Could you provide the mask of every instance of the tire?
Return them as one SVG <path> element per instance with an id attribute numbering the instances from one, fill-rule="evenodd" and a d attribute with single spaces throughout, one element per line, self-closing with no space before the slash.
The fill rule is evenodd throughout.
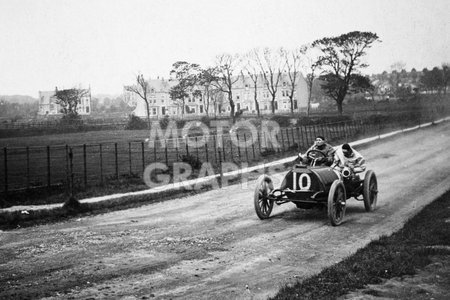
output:
<path id="1" fill-rule="evenodd" d="M 255 211 L 257 215 L 260 219 L 268 219 L 272 211 L 274 202 L 271 200 L 267 199 L 267 197 L 274 188 L 273 183 L 270 177 L 266 175 L 261 175 L 258 179 L 256 183 L 254 194 L 254 203 Z"/>
<path id="2" fill-rule="evenodd" d="M 365 210 L 368 212 L 373 211 L 376 207 L 378 190 L 377 183 L 377 179 L 375 173 L 371 170 L 370 170 L 366 172 L 366 173 L 363 184 L 363 195 Z"/>
<path id="3" fill-rule="evenodd" d="M 329 192 L 327 205 L 328 217 L 330 221 L 332 226 L 337 226 L 341 224 L 344 220 L 346 207 L 345 203 L 346 199 L 346 192 L 344 184 L 339 180 L 335 180 L 332 184 Z"/>

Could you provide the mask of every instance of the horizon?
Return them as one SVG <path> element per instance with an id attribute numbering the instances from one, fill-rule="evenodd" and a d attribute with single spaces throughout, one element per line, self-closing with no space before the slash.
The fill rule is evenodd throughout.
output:
<path id="1" fill-rule="evenodd" d="M 450 9 L 450 1 L 401 0 L 392 2 L 385 0 L 372 1 L 320 0 L 316 2 L 288 0 L 278 2 L 271 0 L 231 1 L 199 0 L 171 1 L 151 0 L 114 1 L 26 0 L 15 2 L 0 0 L 0 26 L 8 29 L 0 38 L 0 64 L 2 68 L 0 75 L 0 95 L 17 95 L 38 97 L 38 92 L 50 90 L 55 88 L 91 87 L 92 94 L 120 95 L 124 85 L 135 83 L 135 74 L 142 72 L 146 78 L 169 77 L 172 64 L 177 61 L 186 61 L 199 64 L 204 67 L 211 65 L 215 56 L 224 53 L 243 53 L 257 47 L 278 47 L 293 48 L 324 37 L 332 37 L 352 31 L 369 31 L 377 34 L 382 42 L 372 45 L 364 59 L 370 66 L 361 73 L 368 75 L 389 71 L 393 64 L 402 63 L 408 72 L 413 68 L 420 72 L 423 68 L 432 69 L 450 61 L 450 38 L 447 14 Z"/>

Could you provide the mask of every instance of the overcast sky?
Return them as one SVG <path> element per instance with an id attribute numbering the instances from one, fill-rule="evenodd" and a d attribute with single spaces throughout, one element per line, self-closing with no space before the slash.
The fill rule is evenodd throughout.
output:
<path id="1" fill-rule="evenodd" d="M 133 83 L 136 73 L 141 72 L 146 76 L 168 78 L 172 63 L 181 60 L 198 63 L 204 66 L 211 65 L 216 55 L 223 53 L 243 53 L 255 47 L 296 47 L 323 37 L 335 36 L 352 31 L 370 31 L 378 34 L 382 42 L 374 45 L 365 59 L 370 66 L 365 73 L 378 73 L 389 69 L 394 62 L 404 62 L 408 71 L 413 67 L 418 70 L 439 66 L 444 62 L 450 62 L 450 0 L 288 0 L 122 0 L 0 0 L 0 95 L 22 94 L 37 97 L 39 90 L 53 90 L 56 85 L 60 88 L 83 87 L 91 86 L 93 94 L 103 93 L 120 94 L 124 85 Z"/>

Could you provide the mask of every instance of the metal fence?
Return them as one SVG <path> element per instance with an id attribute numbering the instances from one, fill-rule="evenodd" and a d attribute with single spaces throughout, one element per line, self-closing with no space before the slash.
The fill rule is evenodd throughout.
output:
<path id="1" fill-rule="evenodd" d="M 361 120 L 283 128 L 274 136 L 279 148 L 271 142 L 272 137 L 266 132 L 258 132 L 254 134 L 243 132 L 220 135 L 211 135 L 200 137 L 190 137 L 166 140 L 163 147 L 160 141 L 156 141 L 152 147 L 146 142 L 103 143 L 78 145 L 2 148 L 0 155 L 0 184 L 5 195 L 10 192 L 44 187 L 67 186 L 71 182 L 79 189 L 104 183 L 112 180 L 142 177 L 143 172 L 147 165 L 156 162 L 164 163 L 169 166 L 176 162 L 182 161 L 188 157 L 196 159 L 201 162 L 207 162 L 214 166 L 218 166 L 220 162 L 233 162 L 238 164 L 244 162 L 260 161 L 270 153 L 305 149 L 312 144 L 317 135 L 325 135 L 330 142 L 346 140 L 359 136 L 365 136 L 382 133 L 386 128 L 390 130 L 418 124 L 436 119 L 436 114 L 430 114 L 418 120 L 399 120 L 390 123 L 372 122 L 362 119 Z"/>

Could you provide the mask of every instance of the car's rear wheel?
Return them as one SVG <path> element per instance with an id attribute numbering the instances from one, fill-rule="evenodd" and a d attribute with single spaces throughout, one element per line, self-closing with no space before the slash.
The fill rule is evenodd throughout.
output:
<path id="1" fill-rule="evenodd" d="M 260 219 L 268 219 L 272 211 L 274 202 L 267 197 L 274 188 L 273 183 L 270 177 L 266 175 L 261 175 L 258 179 L 256 183 L 254 194 L 254 203 L 255 211 L 257 215 Z"/>
<path id="2" fill-rule="evenodd" d="M 367 171 L 364 179 L 363 188 L 363 195 L 365 210 L 368 212 L 372 211 L 376 208 L 378 190 L 377 183 L 377 179 L 375 174 L 372 170 L 368 170 L 370 171 Z"/>
<path id="3" fill-rule="evenodd" d="M 329 192 L 328 199 L 328 204 L 327 208 L 328 212 L 328 216 L 332 226 L 336 226 L 340 225 L 343 221 L 345 215 L 346 205 L 345 200 L 346 202 L 346 193 L 344 185 L 340 180 L 335 180 L 332 184 Z"/>

